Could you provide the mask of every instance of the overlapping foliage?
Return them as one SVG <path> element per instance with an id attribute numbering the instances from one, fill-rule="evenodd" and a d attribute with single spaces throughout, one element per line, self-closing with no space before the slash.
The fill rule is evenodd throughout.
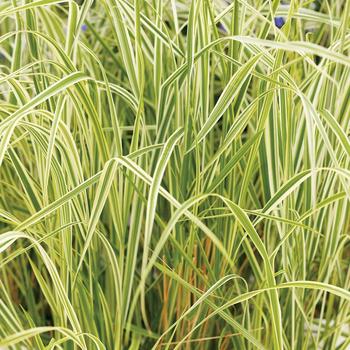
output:
<path id="1" fill-rule="evenodd" d="M 350 289 L 349 201 L 350 197 L 350 1 L 268 0 L 193 0 L 84 0 L 1 0 L 0 11 L 0 345 L 14 349 L 66 349 L 349 349 Z"/>

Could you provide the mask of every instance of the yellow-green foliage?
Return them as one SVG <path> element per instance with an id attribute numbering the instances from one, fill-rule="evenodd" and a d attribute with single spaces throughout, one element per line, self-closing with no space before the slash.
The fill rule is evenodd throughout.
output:
<path id="1" fill-rule="evenodd" d="M 350 227 L 350 0 L 231 0 L 0 0 L 0 348 L 52 350 L 247 349 L 315 349 L 350 349 Z"/>

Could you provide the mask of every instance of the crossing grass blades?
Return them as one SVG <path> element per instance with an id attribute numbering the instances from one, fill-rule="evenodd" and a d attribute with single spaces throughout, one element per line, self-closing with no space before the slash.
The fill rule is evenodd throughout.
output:
<path id="1" fill-rule="evenodd" d="M 0 347 L 6 349 L 70 350 L 229 349 L 318 349 L 345 350 L 350 348 L 350 138 L 350 1 L 208 0 L 1 0 L 0 9 Z"/>

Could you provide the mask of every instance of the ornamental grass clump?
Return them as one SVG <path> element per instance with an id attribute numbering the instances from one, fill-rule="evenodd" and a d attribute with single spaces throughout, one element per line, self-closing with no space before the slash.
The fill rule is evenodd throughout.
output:
<path id="1" fill-rule="evenodd" d="M 1 0 L 0 13 L 0 349 L 76 350 L 223 349 L 350 349 L 350 54 L 350 1 L 262 0 L 148 0 Z"/>

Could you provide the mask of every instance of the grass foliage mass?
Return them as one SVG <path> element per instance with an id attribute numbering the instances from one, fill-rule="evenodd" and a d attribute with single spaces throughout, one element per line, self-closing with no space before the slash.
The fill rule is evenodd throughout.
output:
<path id="1" fill-rule="evenodd" d="M 0 0 L 0 346 L 9 349 L 68 350 L 231 349 L 343 350 L 350 349 L 350 7 L 350 0 L 232 0 Z"/>

